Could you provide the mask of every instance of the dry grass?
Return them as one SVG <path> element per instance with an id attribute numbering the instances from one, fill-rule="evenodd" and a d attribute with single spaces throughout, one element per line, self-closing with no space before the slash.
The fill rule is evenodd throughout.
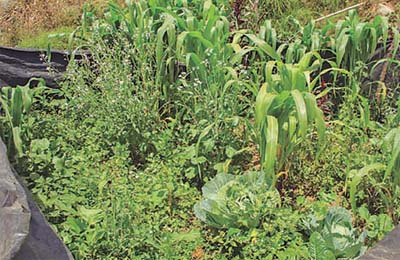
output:
<path id="1" fill-rule="evenodd" d="M 108 0 L 29 0 L 15 0 L 15 3 L 7 10 L 2 10 L 0 4 L 0 46 L 15 46 L 24 39 L 32 38 L 41 33 L 49 31 L 62 27 L 73 27 L 78 25 L 82 11 L 83 5 L 88 2 L 93 6 L 100 10 L 105 6 Z M 369 0 L 367 5 L 359 10 L 362 16 L 370 16 L 376 13 L 376 4 L 383 3 L 396 7 L 397 12 L 400 8 L 396 0 L 385 1 L 377 0 Z M 325 4 L 331 8 L 322 13 L 328 13 L 357 2 L 356 0 L 339 1 L 339 4 Z M 316 11 L 316 0 L 301 0 L 303 9 Z M 329 3 L 329 1 L 325 0 L 319 3 L 325 2 Z M 397 14 L 395 19 L 399 19 Z"/>
<path id="2" fill-rule="evenodd" d="M 40 32 L 53 30 L 60 27 L 69 27 L 78 25 L 82 11 L 83 5 L 87 2 L 96 6 L 103 6 L 108 0 L 91 0 L 87 1 L 81 0 L 51 0 L 47 1 L 43 0 L 16 0 L 15 3 L 6 10 L 0 10 L 0 45 L 14 46 L 22 39 L 32 37 L 40 33 Z"/>
<path id="3" fill-rule="evenodd" d="M 42 31 L 51 30 L 58 27 L 75 25 L 79 20 L 79 15 L 81 11 L 82 1 L 78 0 L 54 0 L 49 2 L 37 0 L 17 0 L 14 5 L 7 10 L 3 10 L 1 14 L 0 21 L 1 34 L 0 35 L 0 43 L 4 45 L 15 45 L 23 38 L 33 36 Z"/>

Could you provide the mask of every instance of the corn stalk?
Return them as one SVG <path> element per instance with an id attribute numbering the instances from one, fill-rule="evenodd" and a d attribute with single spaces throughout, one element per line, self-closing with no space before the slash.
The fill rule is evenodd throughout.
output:
<path id="1" fill-rule="evenodd" d="M 259 145 L 262 169 L 266 173 L 267 177 L 275 183 L 277 179 L 275 173 L 282 170 L 288 157 L 295 148 L 297 143 L 306 137 L 309 129 L 316 125 L 320 140 L 323 140 L 325 131 L 325 125 L 322 111 L 318 107 L 315 96 L 308 91 L 312 88 L 312 84 L 309 80 L 307 75 L 311 72 L 315 65 L 309 65 L 313 54 L 310 53 L 303 57 L 299 64 L 285 64 L 279 61 L 273 62 L 268 62 L 266 70 L 266 81 L 261 88 L 256 99 L 255 112 L 256 126 L 258 131 Z"/>

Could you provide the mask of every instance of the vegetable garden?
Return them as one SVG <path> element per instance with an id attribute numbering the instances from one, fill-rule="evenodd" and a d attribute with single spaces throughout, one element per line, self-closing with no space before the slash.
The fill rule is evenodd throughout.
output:
<path id="1" fill-rule="evenodd" d="M 364 17 L 353 10 L 338 18 L 303 22 L 292 17 L 279 19 L 286 9 L 295 9 L 297 1 L 283 1 L 171 0 L 135 0 L 120 4 L 110 1 L 102 14 L 85 5 L 80 25 L 68 37 L 68 46 L 72 52 L 90 51 L 90 58 L 77 60 L 72 56 L 59 88 L 49 88 L 38 78 L 38 86 L 1 87 L 0 106 L 0 135 L 7 145 L 9 158 L 22 176 L 48 220 L 77 259 L 357 259 L 398 224 L 400 215 L 400 143 L 399 52 L 400 34 L 395 24 L 396 16 Z M 339 8 L 339 1 L 321 1 L 321 5 Z"/>

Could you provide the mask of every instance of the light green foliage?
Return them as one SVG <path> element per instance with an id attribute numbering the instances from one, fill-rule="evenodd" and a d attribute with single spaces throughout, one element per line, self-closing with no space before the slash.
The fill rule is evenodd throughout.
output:
<path id="1" fill-rule="evenodd" d="M 385 147 L 391 155 L 391 159 L 388 166 L 385 174 L 385 178 L 390 178 L 394 185 L 400 185 L 399 171 L 400 169 L 400 128 L 396 128 L 389 131 L 389 133 L 385 136 L 384 141 L 384 145 Z"/>
<path id="2" fill-rule="evenodd" d="M 73 33 L 74 29 L 73 27 L 61 27 L 51 31 L 43 32 L 36 36 L 27 38 L 22 38 L 17 46 L 21 48 L 33 48 L 46 49 L 50 46 L 53 49 L 61 50 L 66 49 L 70 47 L 68 43 L 69 38 L 71 33 Z"/>
<path id="3" fill-rule="evenodd" d="M 226 174 L 219 174 L 205 185 L 202 189 L 204 199 L 195 205 L 194 210 L 197 217 L 204 222 L 211 226 L 219 228 L 256 228 L 262 223 L 262 219 L 270 209 L 277 208 L 280 203 L 279 193 L 268 185 L 263 174 L 259 172 L 252 172 L 241 176 L 237 176 Z"/>
<path id="4" fill-rule="evenodd" d="M 309 53 L 302 58 L 299 64 L 285 64 L 281 62 L 269 62 L 266 66 L 266 77 L 267 81 L 261 88 L 258 93 L 255 107 L 256 124 L 258 133 L 261 162 L 263 169 L 270 177 L 275 174 L 275 169 L 279 171 L 282 169 L 288 157 L 293 150 L 297 142 L 306 137 L 308 129 L 313 127 L 314 122 L 317 127 L 318 133 L 321 139 L 324 139 L 325 125 L 322 112 L 318 107 L 314 95 L 310 93 L 312 86 L 309 80 L 310 73 L 315 69 L 315 65 L 308 66 L 313 53 Z M 278 72 L 273 73 L 274 69 Z"/>
<path id="5" fill-rule="evenodd" d="M 353 259 L 358 256 L 363 254 L 366 248 L 363 246 L 366 235 L 366 232 L 358 236 L 358 230 L 353 227 L 351 215 L 346 209 L 339 207 L 332 207 L 329 211 L 324 220 L 316 225 L 313 229 L 310 239 L 311 252 L 313 256 L 313 259 L 334 259 L 338 258 L 345 259 Z"/>
<path id="6" fill-rule="evenodd" d="M 389 35 L 389 24 L 387 18 L 379 16 L 375 17 L 373 21 L 369 22 L 360 21 L 360 18 L 356 11 L 351 11 L 346 19 L 335 22 L 329 22 L 321 28 L 316 26 L 315 21 L 310 21 L 306 26 L 302 26 L 297 20 L 293 19 L 292 20 L 301 36 L 300 38 L 284 43 L 277 49 L 278 53 L 283 54 L 286 62 L 291 63 L 299 61 L 304 54 L 308 51 L 315 51 L 322 50 L 327 53 L 332 52 L 335 59 L 329 63 L 335 67 L 353 71 L 359 62 L 366 63 L 372 57 L 376 50 L 379 42 L 382 41 L 385 46 Z"/>
<path id="7" fill-rule="evenodd" d="M 259 228 L 247 230 L 245 229 L 230 228 L 226 230 L 221 229 L 216 232 L 211 230 L 205 234 L 209 241 L 209 245 L 211 250 L 216 252 L 215 259 L 245 259 L 249 258 L 264 259 L 308 259 L 309 255 L 307 246 L 302 237 L 302 233 L 298 232 L 301 220 L 301 213 L 287 208 L 271 208 L 265 210 L 266 214 L 263 223 Z"/>
<path id="8" fill-rule="evenodd" d="M 388 30 L 389 26 L 386 17 L 377 17 L 371 22 L 360 22 L 359 17 L 355 11 L 351 11 L 347 19 L 343 21 L 339 21 L 335 26 L 335 40 L 333 46 L 332 46 L 336 53 L 336 62 L 337 66 L 348 69 L 351 71 L 355 68 L 356 62 L 360 61 L 365 62 L 373 55 L 376 49 L 379 39 L 383 39 L 385 45 L 388 37 Z"/>
<path id="9" fill-rule="evenodd" d="M 24 155 L 23 140 L 24 135 L 29 134 L 30 129 L 29 129 L 31 122 L 28 121 L 32 106 L 35 101 L 37 95 L 45 88 L 43 80 L 38 80 L 39 86 L 35 89 L 30 89 L 30 82 L 25 86 L 18 86 L 14 88 L 10 87 L 2 87 L 0 95 L 0 111 L 3 111 L 4 115 L 0 116 L 0 120 L 2 120 L 4 125 L 0 127 L 0 132 L 3 137 L 8 133 L 8 148 L 9 156 L 14 157 L 14 156 L 21 157 Z"/>
<path id="10" fill-rule="evenodd" d="M 370 239 L 376 239 L 381 240 L 387 233 L 392 231 L 394 227 L 393 221 L 390 217 L 390 216 L 386 214 L 372 215 L 370 213 L 366 207 L 363 206 L 357 209 L 360 216 L 366 223 L 368 232 L 367 232 L 369 240 Z"/>

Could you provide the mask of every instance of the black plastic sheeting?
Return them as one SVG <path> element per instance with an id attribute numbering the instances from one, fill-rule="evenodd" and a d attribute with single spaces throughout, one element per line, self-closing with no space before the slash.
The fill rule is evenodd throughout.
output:
<path id="1" fill-rule="evenodd" d="M 15 172 L 12 168 L 7 158 L 6 147 L 0 138 L 0 260 L 7 260 L 11 259 L 16 260 L 72 260 L 73 258 L 71 254 L 62 241 L 54 231 L 49 224 L 34 201 L 32 195 L 24 185 L 21 178 Z"/>
<path id="2" fill-rule="evenodd" d="M 396 260 L 400 259 L 400 227 L 397 227 L 397 228 L 387 235 L 384 239 L 379 242 L 362 257 L 361 256 L 360 260 Z"/>
<path id="3" fill-rule="evenodd" d="M 48 54 L 47 51 L 34 49 L 25 49 L 0 47 L 0 87 L 9 86 L 26 85 L 31 78 L 41 78 L 45 80 L 48 87 L 57 88 L 59 87 L 57 82 L 62 79 L 63 72 L 65 72 L 71 55 L 70 53 L 63 51 L 52 51 Z M 87 53 L 81 52 L 73 56 L 77 60 L 81 60 L 90 55 Z"/>
<path id="4" fill-rule="evenodd" d="M 7 158 L 7 156 L 4 145 L 0 138 L 0 259 L 7 260 L 14 256 L 19 250 L 29 232 L 29 226 L 31 215 L 28 204 L 27 197 L 23 188 L 19 183 L 11 168 Z"/>

